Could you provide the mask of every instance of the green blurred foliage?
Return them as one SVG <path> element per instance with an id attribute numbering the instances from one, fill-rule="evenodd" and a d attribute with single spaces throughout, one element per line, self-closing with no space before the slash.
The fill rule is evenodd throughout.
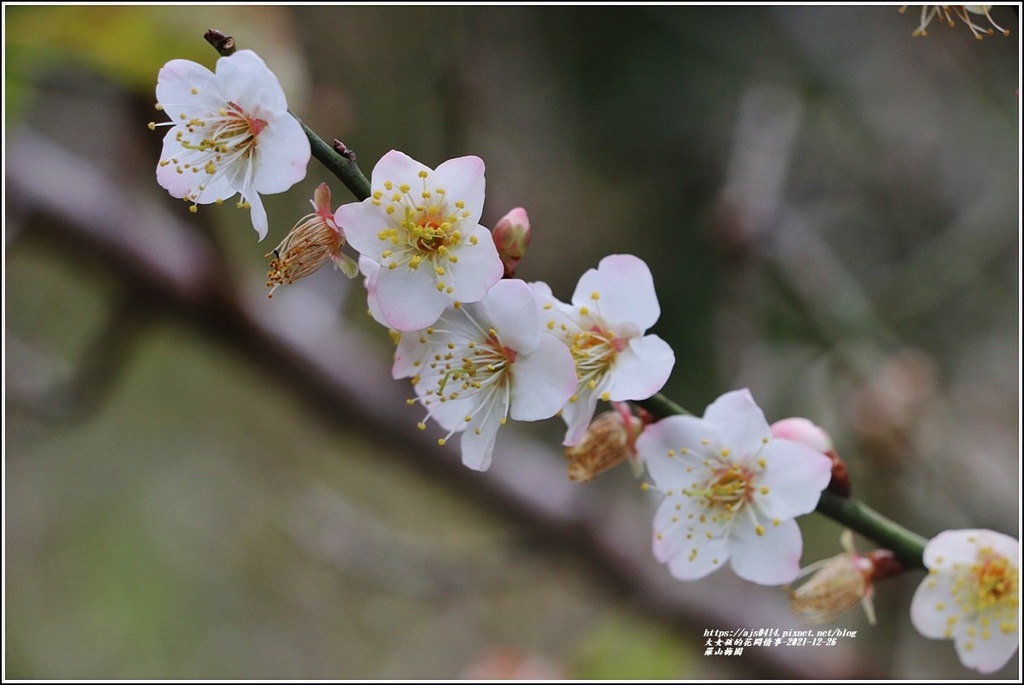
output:
<path id="1" fill-rule="evenodd" d="M 634 680 L 679 680 L 693 677 L 691 662 L 696 647 L 680 640 L 678 636 L 638 620 L 629 614 L 615 613 L 604 619 L 581 643 L 571 662 L 571 677 L 575 679 L 615 681 Z"/>

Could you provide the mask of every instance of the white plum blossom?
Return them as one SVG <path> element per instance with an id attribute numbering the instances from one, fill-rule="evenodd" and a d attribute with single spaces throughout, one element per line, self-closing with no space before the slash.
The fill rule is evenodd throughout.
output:
<path id="1" fill-rule="evenodd" d="M 502 280 L 494 285 L 482 301 L 470 304 L 455 303 L 444 311 L 435 324 L 422 330 L 401 333 L 392 371 L 394 378 L 411 377 L 418 401 L 427 411 L 427 416 L 418 426 L 424 430 L 426 418 L 434 420 L 449 432 L 441 444 L 460 431 L 462 460 L 467 467 L 482 471 L 489 467 L 498 428 L 509 420 L 536 421 L 555 415 L 575 389 L 576 383 L 573 361 L 568 349 L 552 337 L 541 334 L 536 307 L 528 286 L 521 280 Z"/>
<path id="2" fill-rule="evenodd" d="M 479 157 L 469 156 L 448 160 L 434 170 L 393 149 L 375 165 L 371 175 L 371 196 L 361 202 L 345 204 L 336 211 L 336 221 L 355 250 L 382 266 L 372 278 L 381 314 L 387 325 L 400 331 L 418 330 L 431 325 L 452 302 L 472 303 L 483 299 L 489 288 L 502 278 L 504 269 L 489 231 L 479 224 L 484 200 L 484 163 Z"/>
<path id="3" fill-rule="evenodd" d="M 703 578 L 729 561 L 734 571 L 743 579 L 766 585 L 790 583 L 799 575 L 802 538 L 795 517 L 813 511 L 830 479 L 831 459 L 800 443 L 773 437 L 767 421 L 747 389 L 724 393 L 707 408 L 703 418 L 681 415 L 669 417 L 647 426 L 636 442 L 637 454 L 645 464 L 657 490 L 665 495 L 654 518 L 654 555 L 679 580 Z"/>
<path id="4" fill-rule="evenodd" d="M 598 400 L 617 402 L 649 398 L 661 389 L 671 374 L 675 359 L 671 347 L 657 335 L 643 335 L 659 318 L 660 310 L 650 269 L 636 256 L 620 254 L 603 257 L 597 269 L 590 269 L 579 280 L 570 305 L 557 301 L 547 284 L 538 282 L 530 284 L 541 310 L 544 330 L 563 342 L 571 351 L 577 368 L 577 389 L 562 410 L 562 417 L 568 425 L 563 445 L 572 446 L 582 439 L 594 414 Z"/>
<path id="5" fill-rule="evenodd" d="M 932 639 L 952 639 L 958 656 L 963 665 L 983 673 L 991 673 L 1003 667 L 1019 648 L 1019 570 L 1020 556 L 1019 541 L 1007 535 L 988 530 L 951 530 L 940 533 L 925 545 L 923 561 L 930 572 L 914 594 L 910 609 L 912 623 L 921 634 Z"/>
<path id="6" fill-rule="evenodd" d="M 284 192 L 304 178 L 311 153 L 310 144 L 300 124 L 288 111 L 285 95 L 278 80 L 258 55 L 246 49 L 218 60 L 215 73 L 197 63 L 180 59 L 170 61 L 161 68 L 156 89 L 157 107 L 172 119 L 162 124 L 150 123 L 150 128 L 172 126 L 165 137 L 156 172 L 158 183 L 173 196 L 192 203 L 192 212 L 200 204 L 220 203 L 240 193 L 239 207 L 249 208 L 253 225 L 262 241 L 268 230 L 268 218 L 259 195 Z"/>

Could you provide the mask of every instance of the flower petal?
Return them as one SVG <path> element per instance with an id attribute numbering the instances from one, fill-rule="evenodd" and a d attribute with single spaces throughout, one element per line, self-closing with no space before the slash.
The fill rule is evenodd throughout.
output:
<path id="1" fill-rule="evenodd" d="M 268 232 L 268 216 L 258 192 L 243 193 L 244 198 L 250 205 L 250 218 L 254 228 L 258 235 L 259 240 L 263 240 L 266 236 Z"/>
<path id="2" fill-rule="evenodd" d="M 587 271 L 580 279 L 572 298 L 572 303 L 577 306 L 587 306 L 596 309 L 607 324 L 614 328 L 626 323 L 634 324 L 642 332 L 653 326 L 660 316 L 660 306 L 658 302 L 651 273 L 647 265 L 640 259 L 632 255 L 617 254 L 607 256 L 600 261 L 598 268 Z M 592 298 L 596 292 L 598 299 Z"/>
<path id="3" fill-rule="evenodd" d="M 348 203 L 339 207 L 335 213 L 335 222 L 343 231 L 349 244 L 361 254 L 379 264 L 382 258 L 381 253 L 390 246 L 387 242 L 378 237 L 378 233 L 389 225 L 384 211 L 372 204 L 372 198 L 359 202 Z"/>
<path id="4" fill-rule="evenodd" d="M 1007 634 L 1001 632 L 997 629 L 993 630 L 989 639 L 956 639 L 954 643 L 959 659 L 964 666 L 975 669 L 982 674 L 992 673 L 1002 668 L 1010 659 L 1019 648 L 1019 634 L 1017 630 Z"/>
<path id="5" fill-rule="evenodd" d="M 190 119 L 205 112 L 214 111 L 224 103 L 220 95 L 220 86 L 214 73 L 200 64 L 185 59 L 175 59 L 166 63 L 159 71 L 156 89 L 156 99 L 165 113 L 176 123 Z"/>
<path id="6" fill-rule="evenodd" d="M 751 460 L 759 453 L 764 444 L 764 439 L 771 437 L 770 428 L 762 411 L 754 401 L 748 388 L 725 393 L 708 406 L 704 414 L 704 420 L 718 428 L 723 434 L 728 436 L 728 446 L 734 454 L 734 460 Z"/>
<path id="7" fill-rule="evenodd" d="M 566 434 L 562 445 L 569 446 L 577 444 L 584 437 L 594 415 L 598 400 L 598 394 L 587 390 L 578 393 L 575 401 L 566 402 L 562 409 L 561 415 L 567 426 Z"/>
<path id="8" fill-rule="evenodd" d="M 795 520 L 782 521 L 777 526 L 770 523 L 761 526 L 762 535 L 758 535 L 755 521 L 741 513 L 733 522 L 729 543 L 732 567 L 738 576 L 752 582 L 764 585 L 781 585 L 791 582 L 799 576 L 802 541 L 799 527 Z"/>
<path id="9" fill-rule="evenodd" d="M 427 268 L 411 269 L 404 266 L 393 269 L 380 269 L 377 278 L 377 299 L 382 316 L 388 325 L 400 331 L 411 331 L 426 328 L 436 322 L 447 306 L 448 299 L 445 293 L 438 291 L 434 285 L 434 278 Z"/>
<path id="10" fill-rule="evenodd" d="M 700 534 L 694 533 L 692 539 L 676 535 L 682 543 L 666 560 L 670 573 L 679 580 L 695 580 L 703 577 L 720 568 L 728 561 L 730 552 L 728 543 L 729 537 L 724 530 L 716 536 L 701 538 Z M 658 551 L 656 546 L 654 556 L 658 557 Z M 656 536 L 655 542 L 657 546 L 658 540 Z"/>
<path id="11" fill-rule="evenodd" d="M 252 186 L 260 193 L 272 194 L 286 191 L 305 177 L 311 154 L 310 143 L 299 122 L 286 112 L 272 118 L 257 138 L 256 159 Z"/>
<path id="12" fill-rule="evenodd" d="M 431 186 L 443 188 L 447 199 L 451 202 L 461 201 L 465 204 L 463 211 L 469 215 L 460 218 L 468 223 L 475 224 L 479 222 L 483 208 L 485 192 L 485 165 L 481 158 L 474 156 L 465 156 L 444 161 L 433 173 Z"/>
<path id="13" fill-rule="evenodd" d="M 918 587 L 912 599 L 910 610 L 912 624 L 924 636 L 933 639 L 940 639 L 947 637 L 946 632 L 950 625 L 947 621 L 957 610 L 952 601 L 955 577 L 947 574 L 932 573 L 927 576 Z"/>
<path id="14" fill-rule="evenodd" d="M 471 469 L 479 471 L 486 471 L 490 466 L 497 433 L 500 426 L 500 416 L 492 416 L 478 426 L 479 434 L 474 430 L 465 430 L 462 435 L 461 444 L 461 454 L 463 464 Z"/>
<path id="15" fill-rule="evenodd" d="M 757 502 L 765 518 L 785 520 L 809 513 L 815 509 L 820 498 L 820 493 L 827 487 L 831 477 L 832 462 L 827 456 L 801 444 L 786 440 L 774 439 L 764 446 L 761 455 L 766 465 L 758 481 L 759 486 L 768 488 L 768 495 L 757 495 Z"/>
<path id="16" fill-rule="evenodd" d="M 263 118 L 269 114 L 285 113 L 287 109 L 286 97 L 278 79 L 257 54 L 250 50 L 239 50 L 230 56 L 219 58 L 216 67 L 217 80 L 222 84 L 222 92 L 227 100 L 238 105 L 248 114 L 256 118 Z"/>
<path id="17" fill-rule="evenodd" d="M 511 418 L 522 421 L 532 421 L 553 417 L 565 404 L 576 388 L 575 366 L 569 349 L 550 336 L 539 336 L 536 350 L 529 354 L 520 354 L 514 363 L 512 393 Z"/>
<path id="18" fill-rule="evenodd" d="M 398 150 L 389 150 L 377 163 L 371 173 L 371 184 L 374 190 L 384 190 L 384 184 L 389 181 L 397 186 L 418 178 L 420 171 L 431 173 L 431 169 Z"/>
<path id="19" fill-rule="evenodd" d="M 461 245 L 454 251 L 458 259 L 457 265 L 449 267 L 452 288 L 451 299 L 463 302 L 475 302 L 484 298 L 491 287 L 501 280 L 504 270 L 490 232 L 484 227 L 477 225 L 468 234 L 476 237 L 477 241 L 475 245 L 467 242 Z"/>
<path id="20" fill-rule="evenodd" d="M 528 354 L 536 350 L 540 337 L 540 332 L 535 302 L 527 285 L 522 280 L 499 280 L 487 293 L 486 299 L 479 303 L 479 308 L 484 315 L 485 321 L 497 331 L 503 344 L 521 354 Z"/>
<path id="21" fill-rule="evenodd" d="M 721 444 L 722 439 L 716 429 L 697 417 L 678 415 L 662 419 L 646 427 L 636 441 L 638 456 L 645 462 L 649 474 L 660 490 L 692 488 L 695 479 L 700 473 L 708 474 L 707 469 L 694 469 L 695 465 L 702 466 L 702 456 L 706 448 L 700 440 L 708 439 L 712 446 Z M 683 448 L 691 450 L 689 454 L 682 454 Z"/>
<path id="22" fill-rule="evenodd" d="M 383 317 L 377 297 L 377 279 L 380 268 L 379 264 L 366 256 L 360 255 L 358 262 L 360 272 L 365 276 L 364 282 L 367 292 L 367 298 L 368 310 L 372 318 L 378 323 L 384 326 L 388 325 Z"/>
<path id="23" fill-rule="evenodd" d="M 611 401 L 639 400 L 648 398 L 660 390 L 668 380 L 675 363 L 674 352 L 668 344 L 658 336 L 650 335 L 630 340 L 628 347 L 618 353 L 611 375 L 609 391 Z"/>

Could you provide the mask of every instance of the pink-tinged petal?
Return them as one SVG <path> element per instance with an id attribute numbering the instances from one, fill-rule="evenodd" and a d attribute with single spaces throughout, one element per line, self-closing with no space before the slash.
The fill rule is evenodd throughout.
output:
<path id="1" fill-rule="evenodd" d="M 500 426 L 500 416 L 493 416 L 479 425 L 479 434 L 474 430 L 466 430 L 462 433 L 461 446 L 462 463 L 470 469 L 480 471 L 486 471 L 491 463 L 497 433 Z"/>
<path id="2" fill-rule="evenodd" d="M 485 165 L 481 158 L 474 156 L 465 156 L 445 161 L 428 177 L 431 181 L 430 186 L 434 188 L 442 188 L 446 191 L 445 196 L 449 202 L 449 211 L 456 211 L 452 203 L 461 201 L 465 204 L 463 211 L 468 212 L 468 216 L 459 215 L 461 220 L 471 224 L 478 223 L 482 214 L 485 192 Z"/>
<path id="3" fill-rule="evenodd" d="M 412 184 L 419 179 L 418 174 L 422 171 L 430 173 L 431 169 L 398 150 L 391 150 L 378 161 L 371 173 L 371 181 L 373 190 L 381 190 L 385 192 L 384 186 L 385 182 L 389 181 L 398 186 L 404 183 Z"/>
<path id="4" fill-rule="evenodd" d="M 757 482 L 758 486 L 768 488 L 767 495 L 755 494 L 764 515 L 770 519 L 790 519 L 813 511 L 819 501 L 820 495 L 831 479 L 832 462 L 827 456 L 801 444 L 785 440 L 774 439 L 765 445 L 760 455 L 766 465 Z"/>
<path id="5" fill-rule="evenodd" d="M 200 159 L 199 153 L 184 149 L 175 138 L 179 129 L 173 126 L 164 137 L 160 160 L 176 160 L 176 163 L 169 163 L 165 165 L 157 165 L 156 173 L 157 181 L 173 198 L 185 198 L 192 194 L 198 184 L 197 175 L 192 173 L 190 169 L 193 162 Z M 232 189 L 228 197 L 234 195 L 236 191 Z M 184 168 L 185 163 L 189 165 L 189 169 Z M 183 173 L 178 173 L 179 167 Z"/>
<path id="6" fill-rule="evenodd" d="M 470 399 L 462 399 L 454 401 L 449 401 L 442 403 L 432 397 L 427 399 L 431 402 L 428 407 L 431 419 L 447 431 L 458 432 L 466 431 L 470 424 L 465 421 L 465 417 L 471 414 L 478 406 Z M 423 399 L 426 387 L 437 388 L 436 377 L 429 380 L 425 380 L 416 386 L 417 395 Z"/>
<path id="7" fill-rule="evenodd" d="M 542 321 L 546 321 L 546 319 L 557 306 L 564 304 L 555 298 L 549 285 L 544 282 L 536 281 L 538 282 L 527 282 L 535 301 L 539 312 L 541 313 Z"/>
<path id="8" fill-rule="evenodd" d="M 983 674 L 992 673 L 1002 668 L 1010 659 L 1019 648 L 1019 634 L 1016 630 L 1009 634 L 1003 634 L 997 629 L 993 630 L 989 640 L 970 638 L 956 639 L 954 643 L 959 659 L 964 666 L 974 669 Z"/>
<path id="9" fill-rule="evenodd" d="M 730 536 L 730 549 L 732 569 L 743 579 L 763 585 L 782 585 L 793 581 L 799 576 L 802 541 L 799 527 L 795 520 L 783 521 L 777 526 L 768 521 L 762 525 L 763 535 L 758 535 L 754 522 L 748 517 L 741 514 L 734 521 Z"/>
<path id="10" fill-rule="evenodd" d="M 790 417 L 772 423 L 770 427 L 773 437 L 789 440 L 803 444 L 817 451 L 824 453 L 833 449 L 833 444 L 830 436 L 827 431 L 805 418 L 801 417 Z"/>
<path id="11" fill-rule="evenodd" d="M 929 568 L 947 568 L 952 564 L 957 563 L 970 565 L 976 562 L 978 551 L 983 548 L 991 548 L 995 554 L 1016 560 L 1019 555 L 1019 542 L 1015 539 L 1000 533 L 983 529 L 962 529 L 960 530 L 949 530 L 941 532 L 929 541 L 925 548 L 923 559 L 925 566 Z"/>
<path id="12" fill-rule="evenodd" d="M 664 418 L 646 427 L 636 441 L 636 447 L 639 457 L 645 462 L 649 474 L 661 490 L 688 488 L 693 487 L 695 478 L 709 476 L 707 469 L 693 468 L 702 465 L 705 453 L 715 451 L 723 440 L 716 429 L 697 417 L 680 415 Z M 704 446 L 701 441 L 707 439 L 710 445 Z M 683 449 L 690 450 L 685 455 Z"/>
<path id="13" fill-rule="evenodd" d="M 365 277 L 364 282 L 367 292 L 367 300 L 368 310 L 372 318 L 378 323 L 384 326 L 389 326 L 383 316 L 377 297 L 377 279 L 380 269 L 380 265 L 367 257 L 360 255 L 358 262 L 360 271 Z"/>
<path id="14" fill-rule="evenodd" d="M 719 520 L 710 526 L 700 524 L 700 518 L 705 512 L 699 501 L 682 495 L 675 490 L 672 495 L 667 495 L 658 508 L 653 521 L 654 541 L 653 552 L 656 559 L 662 563 L 666 563 L 685 550 L 686 554 L 691 554 L 693 546 L 706 544 L 711 540 L 722 539 L 728 532 L 724 521 Z"/>
<path id="15" fill-rule="evenodd" d="M 912 624 L 924 636 L 933 639 L 941 639 L 946 637 L 946 630 L 950 627 L 947 621 L 949 617 L 958 614 L 958 610 L 952 598 L 954 597 L 953 588 L 956 578 L 953 574 L 930 574 L 921 583 L 916 590 L 911 603 L 910 612 Z"/>
<path id="16" fill-rule="evenodd" d="M 252 186 L 260 193 L 272 194 L 286 191 L 305 177 L 311 154 L 310 143 L 299 122 L 286 112 L 282 115 L 276 116 L 257 137 L 256 162 Z"/>
<path id="17" fill-rule="evenodd" d="M 425 334 L 421 331 L 412 331 L 401 334 L 396 350 L 392 367 L 392 378 L 398 379 L 416 376 L 420 371 L 422 366 L 421 361 L 428 350 L 427 345 L 419 341 Z"/>
<path id="18" fill-rule="evenodd" d="M 159 71 L 156 92 L 157 101 L 173 122 L 180 123 L 193 118 L 199 113 L 217 110 L 224 103 L 219 93 L 219 85 L 213 72 L 201 65 L 188 60 L 176 59 L 165 64 Z M 185 118 L 180 118 L 183 113 Z"/>
<path id="19" fill-rule="evenodd" d="M 716 537 L 698 542 L 696 534 L 693 540 L 688 540 L 668 562 L 669 571 L 676 578 L 680 580 L 694 580 L 702 578 L 725 565 L 729 558 L 730 553 L 727 536 Z"/>
<path id="20" fill-rule="evenodd" d="M 519 354 L 513 367 L 512 401 L 510 413 L 511 418 L 521 421 L 531 421 L 549 418 L 557 413 L 576 389 L 575 364 L 567 347 L 550 336 L 539 336 L 537 348 L 532 354 Z"/>
<path id="21" fill-rule="evenodd" d="M 412 331 L 426 328 L 436 322 L 447 306 L 448 298 L 443 292 L 438 291 L 434 285 L 433 275 L 426 268 L 412 269 L 400 266 L 394 269 L 380 269 L 377 278 L 377 299 L 382 316 L 389 326 L 400 331 Z"/>
<path id="22" fill-rule="evenodd" d="M 577 306 L 587 306 L 598 311 L 607 324 L 614 328 L 627 323 L 635 325 L 642 332 L 653 326 L 660 316 L 660 310 L 651 273 L 646 264 L 634 255 L 608 255 L 600 261 L 598 268 L 587 271 L 580 279 L 572 298 L 572 303 Z M 595 292 L 599 298 L 594 299 Z"/>
<path id="23" fill-rule="evenodd" d="M 258 118 L 263 118 L 269 114 L 284 113 L 287 109 L 286 97 L 278 79 L 257 54 L 250 50 L 239 50 L 230 56 L 220 58 L 216 64 L 217 79 L 223 86 L 222 91 L 226 99 L 242 107 L 248 115 Z"/>
<path id="24" fill-rule="evenodd" d="M 494 284 L 480 304 L 479 309 L 485 312 L 485 321 L 498 332 L 503 345 L 521 354 L 528 354 L 536 350 L 540 337 L 540 332 L 535 304 L 528 286 L 521 280 L 502 280 Z"/>
<path id="25" fill-rule="evenodd" d="M 627 347 L 618 354 L 612 372 L 612 377 L 609 392 L 611 401 L 639 400 L 648 398 L 660 391 L 669 378 L 675 362 L 674 352 L 668 344 L 658 336 L 650 335 L 640 338 L 633 338 Z"/>
<path id="26" fill-rule="evenodd" d="M 322 182 L 315 190 L 311 203 L 316 213 L 322 217 L 329 220 L 329 222 L 334 223 L 334 210 L 331 203 L 331 192 L 329 187 L 326 182 Z"/>
<path id="27" fill-rule="evenodd" d="M 729 436 L 729 447 L 738 463 L 745 463 L 756 457 L 764 445 L 764 439 L 771 436 L 770 428 L 761 409 L 755 403 L 749 390 L 743 389 L 724 393 L 706 408 L 704 415 L 704 420 L 716 426 L 725 435 Z"/>
<path id="28" fill-rule="evenodd" d="M 453 290 L 449 298 L 462 302 L 475 302 L 484 298 L 491 287 L 501 280 L 504 270 L 490 233 L 484 227 L 477 225 L 468 234 L 477 238 L 477 245 L 465 243 L 452 252 L 458 256 L 458 264 L 448 266 Z"/>
<path id="29" fill-rule="evenodd" d="M 371 198 L 363 201 L 345 204 L 339 207 L 335 213 L 335 222 L 343 231 L 349 244 L 361 254 L 378 263 L 382 261 L 382 252 L 393 245 L 379 238 L 377 233 L 388 227 L 388 220 L 383 210 L 373 205 Z"/>
<path id="30" fill-rule="evenodd" d="M 573 446 L 583 439 L 595 413 L 598 400 L 597 394 L 589 391 L 578 392 L 576 401 L 567 402 L 563 407 L 561 415 L 567 426 L 566 433 L 563 442 L 563 446 Z"/>
<path id="31" fill-rule="evenodd" d="M 254 192 L 245 195 L 245 199 L 250 205 L 250 218 L 261 242 L 268 234 L 268 216 L 259 194 Z"/>

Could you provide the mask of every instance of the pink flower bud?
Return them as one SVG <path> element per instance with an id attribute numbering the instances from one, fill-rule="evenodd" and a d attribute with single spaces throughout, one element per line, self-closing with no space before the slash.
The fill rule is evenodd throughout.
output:
<path id="1" fill-rule="evenodd" d="M 776 438 L 789 440 L 802 444 L 826 455 L 834 449 L 831 438 L 827 431 L 816 425 L 806 418 L 798 417 L 792 417 L 777 421 L 771 425 L 771 434 Z"/>
<path id="2" fill-rule="evenodd" d="M 516 266 L 523 257 L 531 238 L 529 219 L 525 209 L 518 207 L 508 212 L 495 226 L 492 235 L 500 258 L 504 266 L 506 278 L 514 276 Z"/>

